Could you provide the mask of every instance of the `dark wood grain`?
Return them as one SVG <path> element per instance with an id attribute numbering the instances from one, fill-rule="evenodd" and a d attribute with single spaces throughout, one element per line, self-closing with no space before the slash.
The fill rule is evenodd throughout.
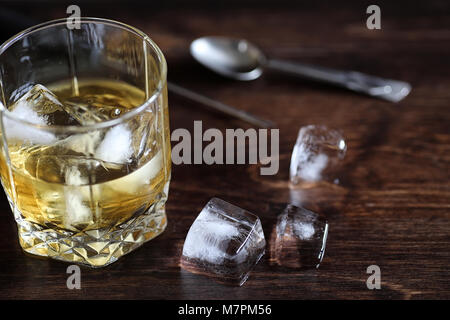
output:
<path id="1" fill-rule="evenodd" d="M 173 166 L 169 200 L 167 204 L 168 228 L 162 235 L 110 266 L 100 270 L 82 269 L 82 290 L 66 289 L 66 264 L 25 256 L 18 243 L 14 220 L 5 197 L 0 202 L 2 221 L 0 225 L 0 298 L 15 299 L 67 298 L 158 299 L 367 299 L 377 298 L 410 299 L 450 298 L 449 264 L 450 260 L 450 175 L 450 9 L 446 1 L 406 2 L 379 2 L 382 12 L 382 30 L 370 31 L 365 25 L 367 3 L 355 1 L 345 5 L 337 2 L 312 5 L 267 3 L 254 9 L 249 2 L 242 7 L 234 1 L 231 8 L 181 4 L 158 8 L 121 5 L 82 7 L 82 15 L 109 17 L 129 23 L 145 31 L 160 45 L 169 62 L 169 80 L 276 122 L 280 130 L 280 172 L 274 177 L 260 176 L 256 165 L 185 165 Z M 258 264 L 243 287 L 229 287 L 180 269 L 179 260 L 184 238 L 192 222 L 205 203 L 214 195 L 257 214 L 261 219 L 266 237 L 270 240 L 276 218 L 287 203 L 299 204 L 327 216 L 330 228 L 326 253 L 319 270 L 299 270 L 276 267 L 269 263 L 270 251 Z M 413 91 L 402 103 L 394 104 L 280 75 L 268 73 L 254 82 L 242 83 L 220 78 L 196 64 L 189 56 L 188 45 L 196 37 L 211 34 L 248 38 L 262 47 L 267 54 L 274 57 L 355 70 L 411 82 Z M 290 188 L 287 181 L 290 155 L 299 127 L 308 124 L 323 124 L 343 131 L 348 143 L 348 151 L 341 174 L 341 185 L 332 187 L 325 185 L 308 189 Z M 209 112 L 181 98 L 169 95 L 171 130 L 182 127 L 193 131 L 193 120 L 202 120 L 204 128 L 226 128 L 249 127 L 244 123 Z M 382 290 L 368 290 L 366 268 L 372 264 L 380 265 L 382 275 Z M 64 16 L 65 8 L 53 6 L 31 10 L 34 18 L 44 20 Z"/>

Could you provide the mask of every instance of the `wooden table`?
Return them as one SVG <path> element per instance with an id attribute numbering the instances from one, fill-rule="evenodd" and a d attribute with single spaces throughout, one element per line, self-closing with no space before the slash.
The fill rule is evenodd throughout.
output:
<path id="1" fill-rule="evenodd" d="M 167 211 L 169 222 L 167 230 L 160 236 L 107 268 L 94 270 L 82 268 L 82 290 L 66 289 L 67 264 L 25 256 L 19 247 L 14 220 L 5 197 L 1 198 L 0 251 L 0 298 L 149 299 L 367 299 L 378 298 L 397 299 L 450 298 L 449 262 L 450 234 L 449 216 L 450 116 L 450 7 L 443 1 L 428 1 L 419 3 L 378 1 L 382 14 L 382 30 L 368 30 L 365 25 L 367 4 L 354 1 L 344 4 L 321 3 L 304 5 L 265 3 L 252 10 L 252 0 L 243 5 L 233 1 L 230 7 L 215 8 L 198 1 L 189 6 L 183 2 L 158 8 L 144 7 L 131 1 L 128 6 L 120 5 L 81 7 L 83 15 L 108 17 L 126 22 L 145 31 L 158 43 L 167 57 L 171 81 L 276 122 L 280 130 L 280 171 L 275 177 L 260 176 L 256 165 L 174 165 Z M 229 287 L 179 269 L 179 259 L 184 239 L 192 222 L 206 202 L 214 195 L 257 214 L 261 218 L 266 238 L 270 239 L 276 216 L 288 202 L 298 203 L 327 216 L 330 226 L 326 255 L 319 270 L 297 270 L 277 268 L 269 264 L 270 252 L 261 260 L 243 287 Z M 402 102 L 395 104 L 281 75 L 267 73 L 256 81 L 245 83 L 224 79 L 208 71 L 193 61 L 188 52 L 188 44 L 196 37 L 212 34 L 247 38 L 260 46 L 269 56 L 333 67 L 358 70 L 385 77 L 409 81 L 413 87 L 412 93 Z M 339 187 L 324 186 L 310 189 L 291 189 L 287 181 L 290 156 L 299 127 L 309 124 L 323 124 L 343 131 L 348 143 L 348 151 L 344 162 Z M 193 120 L 203 120 L 203 128 L 249 128 L 246 124 L 208 111 L 179 97 L 169 95 L 171 129 L 186 128 L 193 132 Z M 65 16 L 65 8 L 43 6 L 27 9 L 34 18 L 44 20 Z M 381 290 L 368 290 L 366 268 L 374 263 L 381 268 Z"/>

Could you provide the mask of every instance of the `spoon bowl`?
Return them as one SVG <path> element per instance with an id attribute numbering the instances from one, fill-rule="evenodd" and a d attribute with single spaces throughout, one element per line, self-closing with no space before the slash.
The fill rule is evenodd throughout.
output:
<path id="1" fill-rule="evenodd" d="M 248 81 L 256 79 L 262 75 L 263 67 L 266 63 L 266 58 L 258 48 L 247 41 L 242 39 L 233 39 L 222 37 L 204 37 L 195 40 L 191 43 L 190 48 L 191 55 L 200 63 L 206 67 L 224 76 L 238 80 Z"/>

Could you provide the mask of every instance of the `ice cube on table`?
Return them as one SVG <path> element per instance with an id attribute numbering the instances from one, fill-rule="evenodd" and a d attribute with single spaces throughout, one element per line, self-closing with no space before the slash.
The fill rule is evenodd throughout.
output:
<path id="1" fill-rule="evenodd" d="M 232 284 L 242 285 L 247 279 L 251 270 L 264 254 L 266 244 L 260 220 L 256 215 L 222 200 L 217 198 L 212 198 L 206 205 L 200 213 L 190 228 L 185 240 L 181 260 L 181 266 L 188 271 L 214 277 L 216 281 Z"/>
<path id="2" fill-rule="evenodd" d="M 315 213 L 304 208 L 288 205 L 282 213 L 278 217 L 275 233 L 276 233 L 275 245 L 273 255 L 273 259 L 277 265 L 293 268 L 318 268 L 324 256 L 328 232 L 328 223 L 324 218 Z"/>
<path id="3" fill-rule="evenodd" d="M 297 184 L 303 181 L 310 182 L 314 182 L 322 180 L 330 180 L 334 182 L 338 181 L 336 173 L 336 169 L 340 160 L 344 158 L 347 147 L 346 143 L 342 135 L 336 130 L 329 129 L 325 126 L 317 125 L 310 125 L 300 128 L 298 137 L 291 156 L 290 171 L 290 179 L 293 184 Z"/>

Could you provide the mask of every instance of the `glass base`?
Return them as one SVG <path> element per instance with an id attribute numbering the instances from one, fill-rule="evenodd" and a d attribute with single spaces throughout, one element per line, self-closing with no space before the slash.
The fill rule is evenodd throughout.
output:
<path id="1" fill-rule="evenodd" d="M 106 266 L 116 261 L 121 257 L 134 250 L 143 244 L 159 235 L 165 230 L 167 223 L 164 204 L 165 200 L 152 205 L 146 212 L 137 216 L 118 226 L 113 227 L 75 232 L 64 230 L 47 229 L 42 226 L 24 219 L 20 213 L 15 212 L 16 220 L 18 227 L 19 241 L 24 251 L 30 254 L 47 257 L 67 262 L 85 265 L 91 267 L 97 268 Z"/>

